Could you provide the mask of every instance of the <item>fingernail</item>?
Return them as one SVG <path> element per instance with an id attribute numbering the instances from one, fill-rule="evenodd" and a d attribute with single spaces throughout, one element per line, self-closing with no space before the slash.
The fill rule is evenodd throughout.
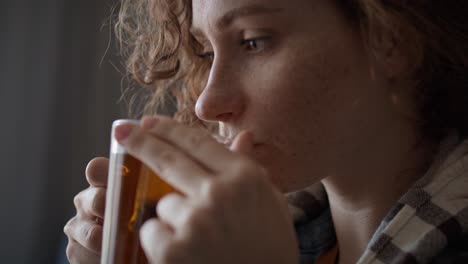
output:
<path id="1" fill-rule="evenodd" d="M 141 122 L 141 128 L 145 130 L 148 130 L 154 127 L 155 127 L 159 120 L 158 118 L 154 117 L 143 117 L 143 118 Z"/>
<path id="2" fill-rule="evenodd" d="M 117 141 L 122 141 L 126 139 L 131 133 L 133 129 L 133 125 L 131 124 L 123 124 L 116 127 L 114 132 L 114 136 Z"/>

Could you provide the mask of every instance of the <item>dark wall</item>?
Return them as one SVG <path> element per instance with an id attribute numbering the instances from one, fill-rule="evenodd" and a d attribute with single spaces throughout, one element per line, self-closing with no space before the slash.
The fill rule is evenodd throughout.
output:
<path id="1" fill-rule="evenodd" d="M 124 115 L 123 106 L 118 104 L 122 86 L 122 75 L 116 70 L 121 68 L 114 42 L 109 43 L 111 34 L 108 20 L 117 0 L 1 0 L 0 5 L 0 137 L 3 143 L 0 152 L 0 263 L 56 263 L 60 243 L 63 239 L 63 226 L 74 213 L 72 199 L 75 194 L 86 187 L 84 171 L 87 161 L 96 156 L 107 156 L 110 124 L 112 120 Z"/>

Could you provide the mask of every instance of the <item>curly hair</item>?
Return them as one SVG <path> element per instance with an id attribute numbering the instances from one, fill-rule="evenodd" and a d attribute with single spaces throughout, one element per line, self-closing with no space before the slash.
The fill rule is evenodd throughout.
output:
<path id="1" fill-rule="evenodd" d="M 363 40 L 372 51 L 382 29 L 394 33 L 405 48 L 405 55 L 416 65 L 414 73 L 418 83 L 414 93 L 414 100 L 419 116 L 418 124 L 425 139 L 438 142 L 455 130 L 462 139 L 468 136 L 468 15 L 468 1 L 384 0 L 336 0 L 348 17 L 362 32 Z M 174 114 L 176 119 L 187 124 L 205 124 L 195 116 L 195 103 L 205 85 L 209 65 L 196 56 L 200 46 L 190 32 L 192 17 L 192 0 L 121 0 L 121 7 L 116 27 L 116 33 L 121 45 L 123 54 L 127 60 L 128 73 L 136 84 L 149 89 L 140 114 L 154 114 L 163 109 L 168 98 L 175 99 L 177 108 Z"/>

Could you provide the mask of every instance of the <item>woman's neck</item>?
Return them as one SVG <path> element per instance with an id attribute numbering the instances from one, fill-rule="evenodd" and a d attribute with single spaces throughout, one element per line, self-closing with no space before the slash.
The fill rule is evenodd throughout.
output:
<path id="1" fill-rule="evenodd" d="M 359 168 L 354 168 L 346 174 L 327 177 L 322 181 L 327 192 L 337 237 L 340 259 L 340 264 L 347 263 L 356 263 L 366 248 L 373 235 L 385 216 L 403 194 L 423 175 L 432 156 L 427 147 L 402 149 L 398 150 L 394 146 L 387 149 L 392 151 L 372 152 L 365 167 Z M 386 153 L 380 156 L 375 153 Z"/>

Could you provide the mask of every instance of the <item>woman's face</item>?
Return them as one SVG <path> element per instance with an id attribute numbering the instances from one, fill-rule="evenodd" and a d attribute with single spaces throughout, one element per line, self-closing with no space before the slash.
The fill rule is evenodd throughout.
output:
<path id="1" fill-rule="evenodd" d="M 350 177 L 367 169 L 372 158 L 394 131 L 393 127 L 400 127 L 401 121 L 393 110 L 385 84 L 385 79 L 372 67 L 359 31 L 349 21 L 335 1 L 325 0 L 193 0 L 193 31 L 200 43 L 204 43 L 206 59 L 212 58 L 212 65 L 206 86 L 196 104 L 196 114 L 203 120 L 220 122 L 222 133 L 233 136 L 246 128 L 254 133 L 255 146 L 252 155 L 268 169 L 274 182 L 284 191 L 290 191 L 305 187 L 328 176 Z"/>

